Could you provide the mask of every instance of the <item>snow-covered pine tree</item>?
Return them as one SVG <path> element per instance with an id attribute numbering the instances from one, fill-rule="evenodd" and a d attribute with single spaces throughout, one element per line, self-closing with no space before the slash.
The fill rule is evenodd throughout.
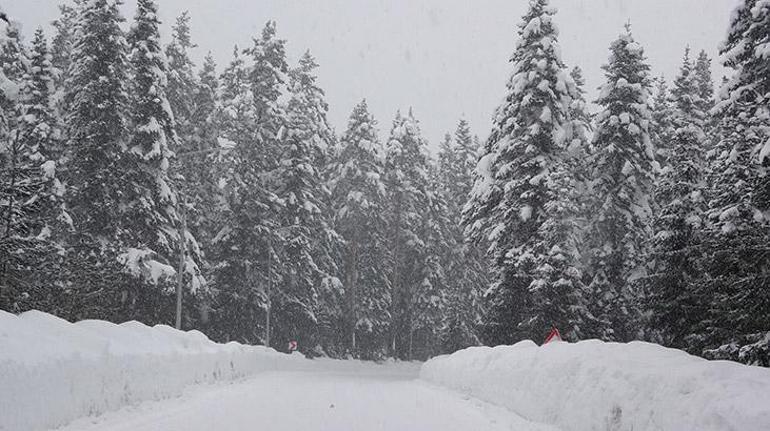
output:
<path id="1" fill-rule="evenodd" d="M 54 86 L 58 92 L 62 90 L 69 75 L 69 69 L 72 59 L 71 55 L 73 50 L 75 41 L 78 16 L 85 0 L 75 0 L 73 5 L 63 4 L 59 4 L 59 17 L 51 23 L 55 30 L 55 36 L 53 37 L 51 45 L 52 65 L 54 69 Z"/>
<path id="2" fill-rule="evenodd" d="M 520 37 L 512 57 L 513 69 L 503 104 L 496 111 L 493 128 L 479 163 L 476 183 L 465 212 L 465 218 L 470 236 L 489 241 L 489 250 L 495 270 L 495 280 L 487 293 L 489 313 L 486 325 L 486 339 L 490 344 L 509 343 L 525 338 L 541 339 L 552 325 L 558 325 L 569 338 L 579 337 L 577 320 L 573 315 L 575 296 L 580 290 L 576 251 L 573 243 L 574 199 L 566 192 L 569 177 L 568 149 L 572 143 L 572 122 L 569 112 L 573 99 L 577 96 L 575 86 L 560 57 L 557 29 L 553 19 L 556 12 L 545 0 L 532 0 L 518 32 Z"/>
<path id="3" fill-rule="evenodd" d="M 198 75 L 198 82 L 194 90 L 192 102 L 194 109 L 189 121 L 192 128 L 187 145 L 179 145 L 195 152 L 186 157 L 180 157 L 180 167 L 183 178 L 180 188 L 185 193 L 188 204 L 186 215 L 188 226 L 205 252 L 208 248 L 220 222 L 220 202 L 221 196 L 217 181 L 220 156 L 218 139 L 220 126 L 217 113 L 219 108 L 219 80 L 216 73 L 216 64 L 212 55 L 208 53 L 204 59 L 203 66 Z"/>
<path id="4" fill-rule="evenodd" d="M 592 131 L 592 120 L 585 95 L 586 95 L 584 74 L 580 67 L 576 66 L 569 73 L 575 84 L 575 93 L 570 110 L 570 116 L 573 121 L 573 139 L 577 139 L 590 143 L 590 135 Z M 589 148 L 585 148 L 586 151 L 591 152 Z"/>
<path id="5" fill-rule="evenodd" d="M 283 281 L 275 300 L 275 335 L 282 340 L 299 340 L 301 350 L 317 349 L 314 353 L 333 354 L 337 344 L 335 323 L 341 318 L 342 287 L 337 275 L 336 262 L 333 257 L 336 234 L 329 224 L 326 195 L 328 191 L 321 178 L 326 151 L 333 137 L 326 118 L 327 107 L 323 91 L 316 82 L 315 70 L 318 66 L 311 54 L 307 51 L 301 58 L 297 67 L 289 71 L 289 89 L 291 96 L 286 108 L 286 130 L 282 137 L 278 166 L 275 171 L 276 193 L 284 204 L 279 221 L 282 244 L 281 254 Z"/>
<path id="6" fill-rule="evenodd" d="M 570 114 L 573 136 L 569 149 L 569 170 L 575 180 L 575 190 L 571 191 L 571 195 L 577 201 L 579 213 L 575 222 L 583 233 L 591 216 L 591 177 L 592 168 L 590 160 L 595 151 L 592 144 L 593 129 L 592 124 L 592 115 L 589 110 L 586 98 L 585 81 L 581 67 L 576 66 L 571 70 L 570 75 L 575 83 L 576 93 L 570 108 Z M 588 255 L 582 246 L 585 242 L 584 235 L 578 235 L 577 240 L 581 271 L 586 274 L 588 265 Z M 590 325 L 590 317 L 586 315 L 586 310 L 582 310 L 584 326 Z"/>
<path id="7" fill-rule="evenodd" d="M 64 151 L 62 143 L 62 125 L 54 110 L 54 86 L 56 71 L 52 64 L 51 57 L 43 30 L 39 28 L 35 33 L 30 58 L 30 69 L 22 93 L 23 118 L 32 149 L 38 156 L 46 183 L 45 191 L 41 192 L 41 218 L 39 222 L 39 233 L 46 237 L 55 236 L 58 230 L 60 240 L 62 231 L 71 228 L 72 221 L 66 211 L 63 198 L 65 187 L 58 178 L 57 170 L 62 168 L 64 157 Z"/>
<path id="8" fill-rule="evenodd" d="M 132 72 L 130 83 L 129 111 L 131 120 L 131 136 L 121 165 L 114 168 L 121 173 L 123 183 L 121 189 L 123 210 L 119 220 L 123 223 L 124 249 L 120 259 L 130 272 L 154 284 L 169 288 L 163 281 L 172 281 L 175 275 L 184 277 L 190 293 L 194 293 L 203 283 L 196 261 L 198 246 L 196 241 L 182 225 L 180 218 L 178 196 L 169 177 L 169 164 L 173 154 L 171 148 L 177 146 L 174 118 L 166 93 L 167 81 L 166 61 L 160 44 L 159 25 L 155 0 L 138 0 L 136 15 L 128 38 L 130 46 Z M 149 313 L 152 321 L 168 321 L 169 315 L 157 315 L 151 303 L 141 307 L 142 313 Z M 176 268 L 179 263 L 181 250 L 186 250 L 184 257 L 183 275 L 177 274 Z M 151 301 L 159 301 L 151 293 L 147 293 Z"/>
<path id="9" fill-rule="evenodd" d="M 167 96 L 175 121 L 178 138 L 178 148 L 171 148 L 177 152 L 187 152 L 199 150 L 193 141 L 193 117 L 197 108 L 194 103 L 195 95 L 198 85 L 194 64 L 190 57 L 189 50 L 196 47 L 192 42 L 190 32 L 190 16 L 188 11 L 184 11 L 177 17 L 172 29 L 172 40 L 165 48 L 165 52 L 168 63 L 167 68 L 168 81 L 166 89 Z"/>
<path id="10" fill-rule="evenodd" d="M 414 301 L 426 275 L 424 271 L 426 264 L 426 248 L 421 234 L 423 219 L 427 214 L 430 198 L 428 189 L 427 158 L 425 151 L 425 143 L 420 133 L 419 124 L 410 111 L 409 115 L 405 117 L 398 112 L 394 120 L 389 139 L 385 149 L 385 171 L 384 180 L 387 196 L 387 229 L 388 272 L 391 288 L 391 320 L 389 346 L 391 357 L 410 358 L 414 347 Z"/>
<path id="11" fill-rule="evenodd" d="M 709 357 L 738 360 L 742 362 L 770 366 L 770 315 L 764 311 L 770 308 L 770 292 L 767 288 L 770 264 L 766 251 L 770 239 L 768 232 L 770 201 L 770 182 L 767 171 L 770 148 L 770 14 L 770 3 L 762 0 L 744 0 L 734 11 L 726 40 L 720 50 L 726 66 L 735 71 L 723 87 L 715 111 L 720 117 L 720 139 L 715 148 L 717 156 L 710 173 L 709 219 L 712 223 L 704 247 L 708 252 L 703 258 L 704 277 L 701 283 L 711 302 L 708 313 L 698 334 L 700 343 L 693 347 L 704 347 Z"/>
<path id="12" fill-rule="evenodd" d="M 706 156 L 704 159 L 708 162 L 704 165 L 704 173 L 706 173 L 710 166 L 715 154 L 713 149 L 718 138 L 715 136 L 718 131 L 718 118 L 714 115 L 711 112 L 715 105 L 715 90 L 711 67 L 712 60 L 708 55 L 705 50 L 701 50 L 694 64 L 694 77 L 698 91 L 698 111 L 703 115 L 703 131 L 706 136 L 706 140 L 705 144 L 707 149 Z"/>
<path id="13" fill-rule="evenodd" d="M 46 254 L 35 237 L 33 222 L 29 219 L 37 213 L 37 193 L 41 187 L 40 161 L 31 136 L 24 117 L 23 94 L 24 83 L 28 78 L 28 57 L 21 39 L 19 25 L 14 22 L 4 25 L 0 36 L 0 220 L 0 308 L 7 310 L 20 310 L 24 306 L 19 303 L 33 286 L 29 282 L 34 263 Z"/>
<path id="14" fill-rule="evenodd" d="M 215 104 L 217 88 L 215 67 L 211 58 L 207 57 L 209 63 L 204 65 L 200 75 L 210 80 L 205 84 L 201 82 L 195 72 L 195 66 L 190 57 L 190 50 L 196 47 L 192 42 L 190 32 L 190 17 L 188 12 L 184 11 L 177 18 L 172 28 L 172 39 L 165 49 L 167 64 L 166 70 L 167 76 L 166 94 L 170 108 L 174 115 L 175 130 L 177 139 L 169 143 L 170 149 L 178 155 L 169 170 L 174 186 L 178 193 L 180 216 L 184 218 L 184 225 L 202 245 L 208 244 L 216 229 L 219 213 L 216 202 L 218 195 L 214 177 L 217 157 L 216 149 L 217 129 L 214 123 Z M 192 244 L 195 256 L 202 257 L 200 247 Z M 200 258 L 201 265 L 206 266 L 205 259 Z"/>
<path id="15" fill-rule="evenodd" d="M 652 101 L 652 116 L 649 131 L 651 140 L 656 151 L 656 160 L 662 166 L 666 165 L 670 150 L 671 143 L 674 133 L 674 127 L 672 122 L 673 110 L 669 95 L 669 89 L 664 75 L 662 75 L 654 80 L 655 92 Z"/>
<path id="16" fill-rule="evenodd" d="M 644 273 L 641 266 L 642 247 L 648 236 L 648 226 L 652 215 L 650 198 L 655 176 L 655 151 L 649 135 L 651 115 L 649 107 L 650 67 L 646 64 L 643 48 L 636 42 L 627 26 L 625 32 L 611 44 L 609 62 L 603 67 L 607 81 L 601 88 L 598 103 L 603 109 L 597 116 L 593 142 L 595 150 L 591 163 L 593 169 L 592 188 L 593 204 L 591 212 L 592 216 L 587 230 L 588 248 L 591 259 L 590 289 L 594 311 L 593 315 L 598 319 L 598 331 L 590 335 L 610 340 L 629 340 L 635 337 L 633 323 L 636 318 L 635 293 L 630 283 Z"/>
<path id="17" fill-rule="evenodd" d="M 54 72 L 43 29 L 38 29 L 35 33 L 29 57 L 27 72 L 23 78 L 17 103 L 18 120 L 16 138 L 9 148 L 16 157 L 16 171 L 10 171 L 27 197 L 23 202 L 17 199 L 16 203 L 23 213 L 23 230 L 16 229 L 13 234 L 20 240 L 26 231 L 26 238 L 15 251 L 24 255 L 26 268 L 33 269 L 24 276 L 25 290 L 22 301 L 16 302 L 17 310 L 36 309 L 60 314 L 67 301 L 63 299 L 65 288 L 61 274 L 60 255 L 65 252 L 64 243 L 67 232 L 72 228 L 72 221 L 64 205 L 64 186 L 58 177 L 58 171 L 61 167 L 61 129 L 59 120 L 55 117 L 52 102 Z"/>
<path id="18" fill-rule="evenodd" d="M 446 216 L 437 218 L 444 223 L 443 229 L 447 231 L 440 253 L 447 287 L 444 296 L 445 309 L 443 313 L 442 332 L 442 351 L 451 352 L 480 343 L 478 331 L 482 315 L 482 294 L 488 283 L 486 275 L 486 259 L 481 248 L 476 244 L 465 240 L 462 224 L 462 210 L 473 183 L 473 170 L 477 161 L 478 143 L 473 140 L 466 120 L 461 119 L 453 137 L 448 133 L 440 147 L 437 169 L 440 183 L 433 188 L 445 206 Z"/>
<path id="19" fill-rule="evenodd" d="M 215 114 L 219 101 L 219 80 L 216 73 L 217 66 L 213 56 L 210 51 L 204 58 L 203 65 L 198 76 L 198 85 L 195 90 L 193 105 L 196 107 L 192 120 L 195 129 L 193 138 L 197 149 L 208 149 L 217 146 L 217 125 L 215 119 Z"/>
<path id="20" fill-rule="evenodd" d="M 710 110 L 714 107 L 715 102 L 714 97 L 714 84 L 712 76 L 711 65 L 712 61 L 705 50 L 701 50 L 695 63 L 693 71 L 698 93 L 698 110 L 702 112 L 704 116 L 705 126 L 709 123 L 708 119 Z"/>
<path id="21" fill-rule="evenodd" d="M 244 342 L 255 343 L 265 340 L 265 310 L 267 306 L 267 266 L 277 260 L 274 253 L 266 254 L 268 243 L 266 233 L 272 234 L 274 227 L 267 219 L 268 211 L 275 209 L 277 199 L 268 192 L 264 183 L 263 164 L 253 139 L 255 119 L 248 73 L 240 49 L 236 46 L 233 50 L 233 58 L 220 77 L 221 89 L 221 103 L 215 114 L 219 130 L 219 144 L 222 148 L 221 159 L 214 168 L 220 172 L 214 178 L 223 199 L 220 215 L 211 234 L 211 242 L 207 257 L 212 266 L 214 301 L 212 305 L 212 336 L 219 341 L 239 340 Z"/>
<path id="22" fill-rule="evenodd" d="M 442 352 L 446 330 L 443 326 L 447 323 L 446 314 L 449 297 L 448 293 L 454 290 L 448 277 L 447 268 L 451 263 L 447 258 L 447 250 L 456 247 L 453 227 L 445 194 L 441 193 L 442 186 L 440 173 L 436 164 L 427 159 L 428 165 L 424 167 L 428 178 L 428 197 L 418 233 L 423 247 L 422 279 L 415 283 L 412 294 L 411 313 L 412 317 L 408 357 L 425 360 Z M 470 264 L 467 269 L 472 270 Z M 472 313 L 474 309 L 467 310 Z"/>
<path id="23" fill-rule="evenodd" d="M 252 62 L 247 68 L 236 47 L 234 58 L 221 77 L 222 89 L 220 114 L 220 144 L 230 148 L 224 156 L 224 176 L 217 181 L 222 187 L 225 200 L 222 216 L 222 225 L 212 240 L 214 247 L 213 265 L 218 289 L 217 300 L 219 305 L 213 317 L 220 333 L 217 338 L 229 340 L 237 339 L 253 343 L 262 342 L 271 345 L 276 341 L 272 336 L 272 302 L 279 299 L 282 282 L 280 251 L 283 246 L 279 216 L 283 211 L 283 201 L 274 193 L 280 179 L 276 176 L 280 151 L 280 134 L 285 128 L 285 114 L 279 100 L 284 91 L 288 68 L 285 57 L 285 41 L 276 37 L 275 22 L 268 22 L 252 47 L 244 52 L 251 56 Z M 275 344 L 283 346 L 286 339 Z M 230 319 L 234 315 L 240 315 L 239 319 Z"/>
<path id="24" fill-rule="evenodd" d="M 658 208 L 653 225 L 652 251 L 651 256 L 655 266 L 651 274 L 643 279 L 645 307 L 649 313 L 651 338 L 665 345 L 678 348 L 686 348 L 686 340 L 707 309 L 702 297 L 698 297 L 697 280 L 701 270 L 697 267 L 697 259 L 702 251 L 698 246 L 704 220 L 705 200 L 702 191 L 705 187 L 703 175 L 706 137 L 702 129 L 705 115 L 702 109 L 698 79 L 687 48 L 680 71 L 674 82 L 670 98 L 673 109 L 671 120 L 674 131 L 669 146 L 668 161 L 655 188 L 654 199 Z"/>
<path id="25" fill-rule="evenodd" d="M 71 249 L 65 260 L 71 285 L 76 287 L 72 319 L 88 318 L 123 319 L 128 306 L 124 293 L 133 281 L 123 271 L 117 258 L 129 245 L 123 242 L 126 235 L 123 211 L 125 180 L 121 169 L 126 155 L 127 140 L 128 96 L 126 89 L 129 68 L 126 39 L 121 27 L 123 21 L 118 4 L 107 0 L 94 0 L 79 7 L 70 65 L 66 85 L 68 140 L 67 146 L 68 160 L 65 178 L 72 188 L 67 194 L 67 204 L 74 221 L 75 232 L 68 242 Z M 108 291 L 103 286 L 112 286 Z"/>
<path id="26" fill-rule="evenodd" d="M 369 112 L 365 99 L 355 106 L 350 116 L 347 129 L 340 142 L 339 152 L 331 181 L 334 212 L 334 227 L 344 241 L 338 266 L 342 277 L 345 295 L 344 322 L 345 345 L 353 356 L 367 359 L 377 359 L 385 356 L 390 323 L 390 291 L 389 280 L 383 264 L 385 253 L 385 187 L 383 183 L 383 158 L 376 128 L 376 121 Z"/>

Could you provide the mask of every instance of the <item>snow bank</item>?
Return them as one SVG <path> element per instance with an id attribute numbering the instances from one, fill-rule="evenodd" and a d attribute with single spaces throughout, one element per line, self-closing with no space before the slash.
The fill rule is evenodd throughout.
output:
<path id="1" fill-rule="evenodd" d="M 261 346 L 246 346 L 235 343 L 217 344 L 198 331 L 181 332 L 164 325 L 149 327 L 135 321 L 118 325 L 102 321 L 84 321 L 73 324 L 45 313 L 33 311 L 16 316 L 0 310 L 0 431 L 34 431 L 61 426 L 79 417 L 96 415 L 145 400 L 156 400 L 179 396 L 187 385 L 231 380 L 268 370 L 306 368 L 310 362 L 298 354 L 286 355 Z"/>
<path id="2" fill-rule="evenodd" d="M 573 344 L 558 342 L 539 347 L 529 340 L 510 346 L 471 348 L 427 361 L 421 369 L 421 378 L 508 408 L 527 419 L 556 426 L 566 431 L 606 430 L 611 431 L 665 430 L 678 431 L 770 430 L 770 369 L 752 367 L 725 361 L 709 361 L 675 350 L 648 343 L 634 342 L 628 344 L 610 343 L 591 340 Z"/>

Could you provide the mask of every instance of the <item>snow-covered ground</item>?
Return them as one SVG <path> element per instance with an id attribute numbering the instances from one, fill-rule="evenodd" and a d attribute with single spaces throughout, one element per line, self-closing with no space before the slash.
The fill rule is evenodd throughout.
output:
<path id="1" fill-rule="evenodd" d="M 261 346 L 244 346 L 236 343 L 216 344 L 198 331 L 181 332 L 167 326 L 149 327 L 135 321 L 117 325 L 103 321 L 81 321 L 73 324 L 45 313 L 33 311 L 16 316 L 0 310 L 0 431 L 36 431 L 63 425 L 79 417 L 97 415 L 148 400 L 159 400 L 177 397 L 190 385 L 236 380 L 270 370 L 289 370 L 306 368 L 312 363 L 299 355 L 287 356 Z"/>
<path id="2" fill-rule="evenodd" d="M 181 398 L 141 404 L 96 418 L 86 418 L 72 423 L 60 431 L 208 431 L 212 430 L 235 431 L 267 430 L 276 431 L 452 431 L 551 431 L 555 429 L 526 421 L 507 409 L 482 402 L 417 380 L 418 365 L 371 365 L 318 360 L 313 370 L 264 373 L 236 384 L 221 384 L 190 388 Z"/>
<path id="3" fill-rule="evenodd" d="M 423 379 L 508 408 L 529 419 L 553 425 L 565 431 L 599 430 L 604 431 L 660 430 L 687 431 L 770 430 L 770 369 L 749 366 L 727 361 L 708 361 L 680 351 L 642 342 L 623 344 L 589 340 L 574 344 L 559 342 L 538 346 L 529 340 L 510 346 L 471 348 L 428 361 L 421 369 Z"/>
<path id="4" fill-rule="evenodd" d="M 285 355 L 263 347 L 213 343 L 198 331 L 183 332 L 164 326 L 149 327 L 133 322 L 117 325 L 99 321 L 71 323 L 37 311 L 16 316 L 0 311 L 0 431 L 27 431 L 57 429 L 68 431 L 99 431 L 294 430 L 421 430 L 623 431 L 638 430 L 706 431 L 729 430 L 770 430 L 770 370 L 721 361 L 708 361 L 648 343 L 615 344 L 590 341 L 575 344 L 553 343 L 540 347 L 531 342 L 494 348 L 471 348 L 421 364 L 388 362 L 384 364 L 329 360 L 309 360 L 297 354 Z"/>

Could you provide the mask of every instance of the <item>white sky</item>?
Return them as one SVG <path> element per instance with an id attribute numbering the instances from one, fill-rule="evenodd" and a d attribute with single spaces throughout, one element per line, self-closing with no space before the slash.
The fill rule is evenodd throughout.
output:
<path id="1" fill-rule="evenodd" d="M 484 138 L 490 129 L 492 112 L 503 96 L 510 67 L 508 60 L 515 46 L 516 27 L 528 4 L 527 0 L 158 0 L 165 38 L 176 16 L 185 9 L 191 10 L 193 39 L 199 45 L 194 54 L 198 61 L 210 50 L 215 54 L 220 72 L 229 60 L 234 43 L 246 47 L 268 19 L 276 19 L 280 37 L 288 40 L 288 53 L 291 63 L 309 48 L 320 64 L 319 79 L 330 105 L 330 121 L 339 132 L 343 131 L 352 107 L 365 96 L 379 124 L 382 138 L 388 133 L 395 111 L 412 106 L 424 133 L 434 149 L 445 132 L 452 131 L 462 114 L 471 122 L 472 131 Z M 569 66 L 578 65 L 584 69 L 591 98 L 602 81 L 601 65 L 606 62 L 608 46 L 630 18 L 637 39 L 644 47 L 655 74 L 665 73 L 669 82 L 678 69 L 685 45 L 690 44 L 695 51 L 705 49 L 714 57 L 725 34 L 730 13 L 738 0 L 551 0 L 559 10 L 557 17 L 564 60 Z M 37 26 L 46 25 L 58 15 L 57 0 L 0 0 L 9 16 L 21 22 L 28 38 Z M 135 0 L 125 0 L 126 19 L 132 19 Z M 715 60 L 715 78 L 718 82 L 723 72 Z"/>

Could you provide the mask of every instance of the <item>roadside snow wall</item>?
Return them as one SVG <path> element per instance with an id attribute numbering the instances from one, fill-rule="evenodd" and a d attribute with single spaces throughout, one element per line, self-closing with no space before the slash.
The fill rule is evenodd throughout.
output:
<path id="1" fill-rule="evenodd" d="M 540 347 L 528 340 L 512 346 L 471 348 L 427 361 L 421 369 L 421 378 L 507 408 L 529 420 L 553 425 L 565 431 L 648 431 L 655 430 L 688 431 L 770 430 L 770 369 L 748 366 L 726 361 L 708 361 L 680 351 L 642 342 L 623 344 L 591 340 L 574 344 L 557 342 Z"/>
<path id="2" fill-rule="evenodd" d="M 45 313 L 33 311 L 16 316 L 0 310 L 0 431 L 33 431 L 58 427 L 80 417 L 99 414 L 143 401 L 178 397 L 188 385 L 232 380 L 269 370 L 306 368 L 310 362 L 298 354 L 286 355 L 261 346 L 246 346 L 235 343 L 217 344 L 198 331 L 183 332 L 164 325 L 149 327 L 137 322 L 129 322 L 118 325 L 103 321 L 84 321 L 73 324 Z"/>

